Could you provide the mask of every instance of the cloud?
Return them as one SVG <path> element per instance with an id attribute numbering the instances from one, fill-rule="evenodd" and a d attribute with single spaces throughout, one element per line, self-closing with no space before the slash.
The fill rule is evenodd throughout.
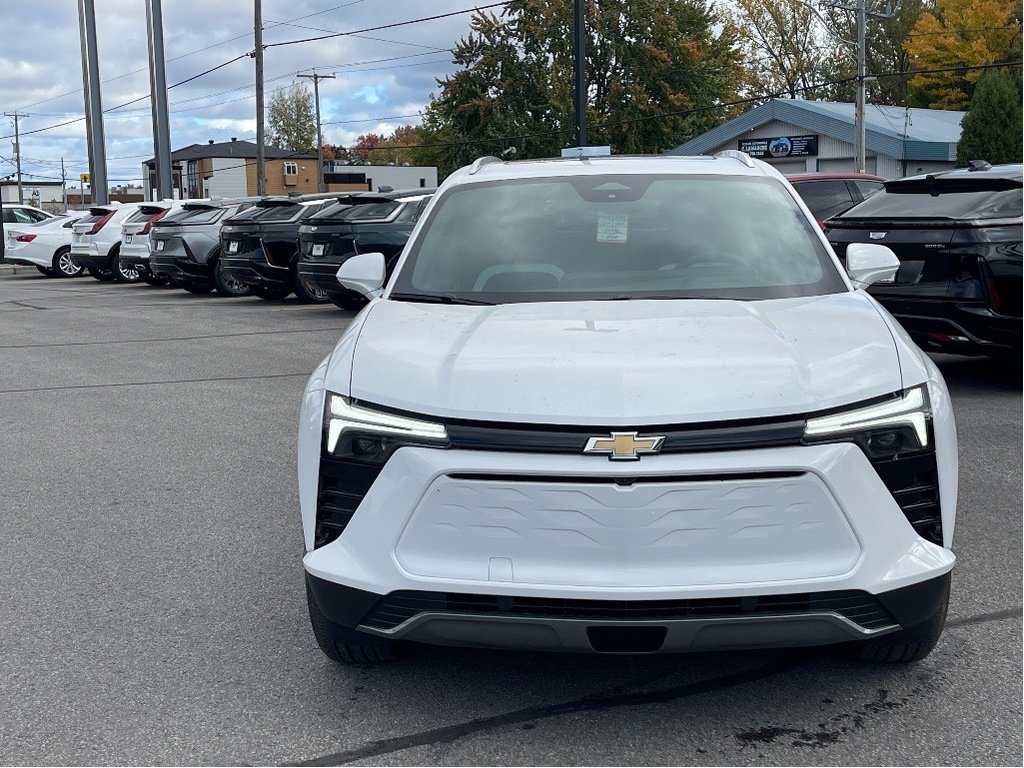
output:
<path id="1" fill-rule="evenodd" d="M 448 50 L 468 32 L 469 14 L 413 25 L 286 46 L 272 44 L 342 31 L 364 29 L 471 7 L 470 0 L 390 0 L 263 0 L 265 56 L 266 94 L 291 83 L 299 71 L 335 72 L 337 79 L 320 82 L 323 119 L 326 140 L 347 145 L 363 132 L 388 132 L 398 125 L 418 123 L 418 118 L 384 119 L 420 113 L 437 87 L 436 80 L 454 70 Z M 83 116 L 83 99 L 77 4 L 74 0 L 49 0 L 36 3 L 0 2 L 0 29 L 4 30 L 0 86 L 0 101 L 5 112 L 16 108 L 30 116 L 21 119 L 23 171 L 38 178 L 59 178 L 62 156 L 69 179 L 88 169 L 84 121 L 41 132 L 33 131 Z M 250 137 L 255 133 L 253 59 L 243 55 L 252 50 L 252 4 L 235 0 L 163 0 L 164 32 L 168 84 L 175 84 L 242 54 L 241 59 L 169 91 L 172 149 L 213 140 Z M 141 0 L 95 0 L 103 105 L 109 179 L 121 181 L 141 177 L 141 162 L 154 154 L 148 98 L 120 109 L 112 109 L 149 93 L 145 6 Z M 12 172 L 10 139 L 0 140 L 0 176 Z M 0 137 L 13 133 L 11 119 L 0 117 Z"/>

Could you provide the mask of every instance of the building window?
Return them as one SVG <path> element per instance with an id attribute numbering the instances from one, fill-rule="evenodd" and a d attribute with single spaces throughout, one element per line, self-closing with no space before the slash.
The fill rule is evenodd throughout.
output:
<path id="1" fill-rule="evenodd" d="M 283 162 L 284 172 L 285 175 L 297 175 L 298 167 L 296 162 Z"/>

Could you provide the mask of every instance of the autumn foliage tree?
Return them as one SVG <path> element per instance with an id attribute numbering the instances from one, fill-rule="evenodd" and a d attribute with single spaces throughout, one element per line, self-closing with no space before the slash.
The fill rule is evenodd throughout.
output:
<path id="1" fill-rule="evenodd" d="M 1021 6 L 1019 0 L 936 0 L 934 8 L 923 13 L 904 43 L 904 47 L 910 56 L 912 69 L 923 70 L 964 67 L 960 70 L 918 74 L 910 81 L 912 86 L 920 87 L 928 93 L 930 106 L 945 109 L 964 109 L 970 101 L 973 90 L 984 70 L 970 67 L 1020 59 L 1021 33 Z"/>

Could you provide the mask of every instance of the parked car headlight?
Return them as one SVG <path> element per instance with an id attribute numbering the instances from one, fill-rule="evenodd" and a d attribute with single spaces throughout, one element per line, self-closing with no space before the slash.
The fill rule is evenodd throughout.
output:
<path id="1" fill-rule="evenodd" d="M 399 446 L 412 444 L 445 447 L 449 444 L 444 425 L 395 414 L 374 410 L 352 403 L 349 399 L 335 393 L 327 393 L 324 412 L 325 444 L 327 452 L 336 456 L 345 456 L 359 460 L 383 462 Z"/>
<path id="2" fill-rule="evenodd" d="M 833 442 L 856 442 L 870 459 L 883 459 L 905 454 L 932 450 L 931 409 L 925 385 L 904 391 L 898 397 L 836 413 L 810 418 L 805 424 L 804 441 L 810 443 Z"/>

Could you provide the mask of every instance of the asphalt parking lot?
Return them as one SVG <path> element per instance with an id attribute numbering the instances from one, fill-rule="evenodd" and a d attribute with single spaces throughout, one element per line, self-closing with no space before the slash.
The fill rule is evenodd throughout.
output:
<path id="1" fill-rule="evenodd" d="M 947 631 L 929 659 L 908 667 L 863 665 L 829 652 L 804 651 L 652 657 L 585 657 L 422 648 L 395 665 L 365 669 L 336 667 L 317 650 L 305 613 L 295 472 L 295 439 L 299 400 L 307 375 L 332 346 L 351 316 L 331 307 L 188 295 L 182 291 L 42 278 L 35 271 L 0 269 L 0 564 L 0 762 L 7 764 L 754 764 L 758 765 L 1021 764 L 1022 695 L 1021 372 L 985 359 L 938 358 L 953 394 L 961 447 L 960 513 L 955 542 L 958 562 Z"/>

